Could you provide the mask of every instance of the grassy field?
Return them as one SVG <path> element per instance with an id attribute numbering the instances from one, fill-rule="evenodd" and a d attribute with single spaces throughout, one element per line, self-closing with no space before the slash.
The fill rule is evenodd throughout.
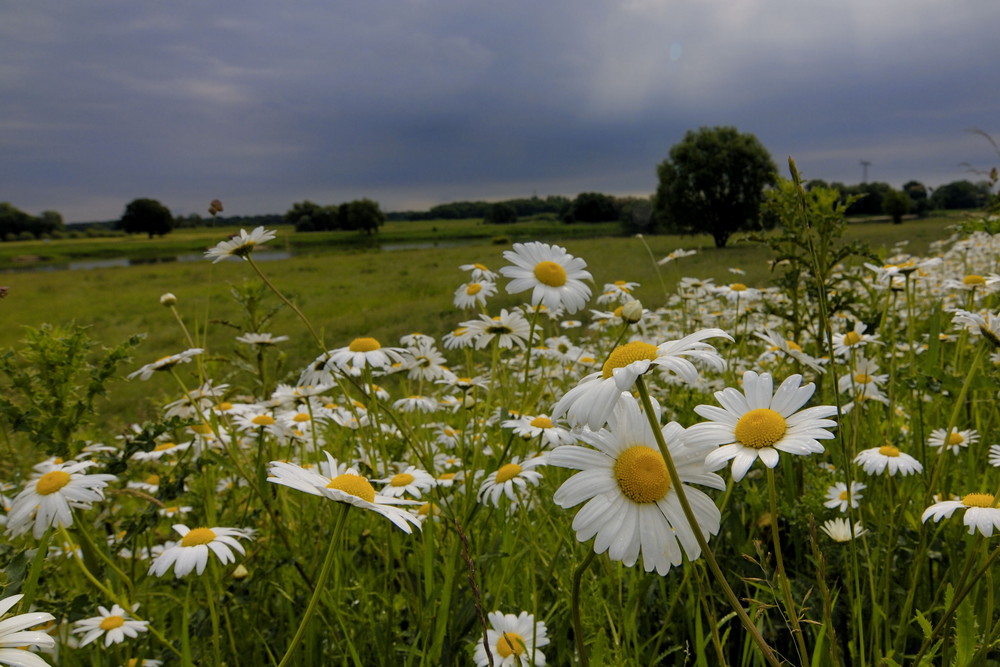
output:
<path id="1" fill-rule="evenodd" d="M 176 262 L 88 270 L 26 271 L 0 275 L 0 285 L 9 286 L 9 294 L 0 304 L 0 350 L 17 345 L 25 327 L 74 322 L 91 328 L 92 337 L 101 344 L 115 344 L 137 331 L 147 335 L 135 361 L 138 365 L 189 347 L 171 313 L 159 304 L 159 297 L 168 291 L 178 296 L 178 308 L 199 344 L 224 353 L 241 346 L 233 339 L 243 332 L 240 311 L 230 295 L 233 288 L 260 282 L 242 261 L 228 260 L 215 264 L 208 261 Z M 511 244 L 493 244 L 489 238 L 467 241 L 464 245 L 391 250 L 353 248 L 339 251 L 328 240 L 344 233 L 295 234 L 282 228 L 269 248 L 294 250 L 293 259 L 260 262 L 261 269 L 307 314 L 330 348 L 341 346 L 357 336 L 372 336 L 393 345 L 400 336 L 418 330 L 437 336 L 451 330 L 461 318 L 452 304 L 452 292 L 467 279 L 458 266 L 479 261 L 495 270 L 504 264 L 502 254 Z M 514 241 L 534 228 L 540 239 L 556 241 L 587 261 L 598 291 L 604 283 L 623 280 L 640 282 L 637 295 L 647 306 L 658 307 L 682 275 L 710 278 L 721 284 L 738 280 L 752 286 L 765 286 L 770 278 L 768 249 L 734 239 L 726 249 L 716 249 L 709 236 L 649 236 L 642 240 L 633 237 L 559 238 L 568 226 L 526 224 L 487 228 L 490 232 L 501 229 Z M 150 241 L 142 238 L 0 244 L 0 251 L 32 254 L 37 246 L 51 247 L 67 256 L 84 247 L 89 257 L 108 257 L 147 245 L 164 253 L 199 252 L 225 238 L 234 230 L 192 230 Z M 863 240 L 883 256 L 901 237 L 910 240 L 908 251 L 922 255 L 932 241 L 947 237 L 950 220 L 938 218 L 908 222 L 901 227 L 883 223 L 858 223 L 851 226 L 848 237 Z M 440 222 L 389 223 L 381 238 L 399 243 L 424 239 L 429 232 L 453 224 L 452 241 L 480 225 Z M 316 355 L 314 343 L 298 335 L 283 347 L 293 369 Z M 300 330 L 291 311 L 283 308 L 266 329 L 277 336 Z M 698 249 L 698 254 L 658 268 L 654 262 L 677 248 Z M 504 295 L 495 300 L 496 307 L 517 305 L 520 299 Z M 735 277 L 728 269 L 742 269 L 747 274 Z M 268 295 L 268 305 L 280 305 L 275 297 Z M 600 225 L 578 227 L 598 232 Z"/>

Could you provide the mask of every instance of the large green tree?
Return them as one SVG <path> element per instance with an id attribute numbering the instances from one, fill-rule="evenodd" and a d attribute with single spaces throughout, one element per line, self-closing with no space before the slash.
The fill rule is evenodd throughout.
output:
<path id="1" fill-rule="evenodd" d="M 169 210 L 157 200 L 145 198 L 138 198 L 128 204 L 118 225 L 128 234 L 139 233 L 147 233 L 150 239 L 155 235 L 163 236 L 171 231 L 174 225 L 173 217 Z"/>
<path id="2" fill-rule="evenodd" d="M 659 184 L 655 198 L 655 214 L 666 231 L 685 233 L 709 233 L 718 247 L 724 247 L 733 232 L 758 228 L 760 221 L 760 209 L 765 188 L 776 183 L 777 169 L 768 151 L 754 135 L 740 132 L 732 127 L 704 127 L 696 131 L 688 131 L 682 141 L 671 148 L 668 158 L 658 166 Z"/>
<path id="3" fill-rule="evenodd" d="M 385 216 L 377 202 L 367 198 L 352 201 L 347 204 L 347 227 L 350 229 L 362 230 L 370 235 L 374 232 L 378 232 L 378 227 L 384 224 L 385 220 Z"/>

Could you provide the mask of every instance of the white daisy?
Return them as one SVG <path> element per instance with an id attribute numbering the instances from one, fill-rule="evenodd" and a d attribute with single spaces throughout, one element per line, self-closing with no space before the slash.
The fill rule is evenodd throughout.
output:
<path id="1" fill-rule="evenodd" d="M 495 338 L 500 349 L 510 349 L 515 346 L 525 349 L 531 326 L 520 311 L 502 309 L 500 315 L 491 317 L 485 314 L 481 314 L 478 319 L 460 323 L 460 328 L 465 330 L 464 335 L 469 337 L 477 349 L 482 349 L 490 345 Z"/>
<path id="2" fill-rule="evenodd" d="M 232 237 L 229 241 L 223 241 L 205 252 L 205 256 L 213 259 L 213 264 L 228 257 L 238 257 L 246 260 L 256 247 L 276 238 L 276 232 L 266 229 L 261 225 L 248 234 L 244 229 L 240 229 L 240 235 Z"/>
<path id="3" fill-rule="evenodd" d="M 236 338 L 237 341 L 252 346 L 261 347 L 266 347 L 276 345 L 277 343 L 286 341 L 290 338 L 287 336 L 274 336 L 269 333 L 246 333 Z"/>
<path id="4" fill-rule="evenodd" d="M 82 471 L 96 464 L 92 462 L 68 461 L 64 463 L 47 466 L 43 474 L 35 473 L 23 489 L 12 501 L 7 518 L 6 532 L 12 536 L 22 535 L 33 525 L 32 536 L 39 540 L 50 526 L 69 527 L 73 522 L 72 509 L 89 509 L 93 503 L 104 498 L 103 490 L 108 483 L 117 479 L 113 474 L 83 474 Z"/>
<path id="5" fill-rule="evenodd" d="M 466 283 L 457 288 L 454 294 L 453 304 L 457 307 L 463 309 L 479 307 L 484 307 L 488 298 L 496 294 L 497 289 L 495 283 L 487 281 L 480 280 Z"/>
<path id="6" fill-rule="evenodd" d="M 570 315 L 584 307 L 591 294 L 590 288 L 582 280 L 592 280 L 592 276 L 585 268 L 587 264 L 583 259 L 575 257 L 561 247 L 538 242 L 514 243 L 513 249 L 503 253 L 505 259 L 514 265 L 501 268 L 500 273 L 512 280 L 506 287 L 507 293 L 514 294 L 532 289 L 531 305 L 542 304 L 553 311 L 562 308 Z"/>
<path id="7" fill-rule="evenodd" d="M 84 646 L 104 635 L 104 645 L 118 644 L 123 642 L 126 637 L 136 638 L 140 632 L 147 632 L 148 621 L 138 621 L 129 618 L 129 614 L 121 607 L 115 603 L 110 611 L 103 606 L 98 606 L 99 616 L 80 620 L 74 623 L 73 633 L 85 634 L 79 645 Z M 135 611 L 139 605 L 134 604 L 131 611 Z"/>
<path id="8" fill-rule="evenodd" d="M 179 579 L 188 574 L 193 570 L 200 576 L 206 568 L 210 551 L 215 554 L 223 565 L 235 561 L 234 550 L 241 554 L 246 554 L 238 539 L 250 539 L 249 532 L 241 529 L 222 527 L 202 527 L 191 529 L 182 524 L 176 524 L 172 527 L 181 537 L 180 541 L 165 549 L 152 563 L 148 573 L 157 576 L 163 576 L 173 565 L 175 577 Z"/>
<path id="9" fill-rule="evenodd" d="M 630 397 L 616 405 L 607 429 L 595 432 L 585 431 L 579 437 L 595 449 L 573 445 L 558 447 L 549 454 L 548 464 L 583 471 L 569 478 L 556 492 L 553 499 L 559 506 L 567 508 L 586 503 L 575 516 L 572 526 L 579 541 L 584 542 L 595 537 L 594 550 L 631 567 L 641 554 L 645 571 L 665 575 L 671 567 L 680 565 L 684 555 L 693 560 L 700 556 L 701 550 L 693 530 L 685 516 L 649 423 L 635 399 Z M 701 531 L 706 537 L 718 534 L 722 514 L 709 496 L 689 484 L 699 484 L 718 489 L 726 488 L 722 478 L 706 470 L 703 457 L 712 446 L 692 445 L 686 441 L 683 428 L 673 421 L 662 428 L 662 432 Z"/>
<path id="10" fill-rule="evenodd" d="M 382 496 L 393 498 L 398 498 L 408 494 L 415 498 L 420 498 L 423 492 L 427 491 L 435 486 L 435 478 L 428 472 L 413 466 L 408 466 L 405 470 L 388 478 L 374 481 L 385 484 L 381 491 Z"/>
<path id="11" fill-rule="evenodd" d="M 543 446 L 550 447 L 573 444 L 576 442 L 576 437 L 567 429 L 556 425 L 551 418 L 543 414 L 536 416 L 525 415 L 516 419 L 505 420 L 501 425 L 505 428 L 512 428 L 514 433 L 527 440 L 538 438 Z"/>
<path id="12" fill-rule="evenodd" d="M 16 667 L 50 667 L 48 663 L 40 657 L 28 651 L 28 647 L 51 649 L 55 647 L 55 639 L 46 632 L 27 630 L 31 628 L 56 620 L 53 615 L 45 612 L 29 612 L 8 617 L 0 621 L 0 664 Z M 0 616 L 5 615 L 23 598 L 23 594 L 16 594 L 0 600 Z"/>
<path id="13" fill-rule="evenodd" d="M 849 520 L 845 518 L 836 518 L 824 522 L 820 529 L 836 542 L 847 542 L 868 532 L 862 525 L 860 521 L 852 526 Z"/>
<path id="14" fill-rule="evenodd" d="M 572 426 L 587 424 L 593 430 L 597 430 L 606 423 L 623 392 L 630 391 L 637 378 L 654 366 L 676 375 L 689 384 L 696 384 L 700 378 L 697 369 L 688 358 L 692 358 L 720 370 L 725 367 L 725 362 L 713 346 L 702 341 L 707 338 L 721 337 L 732 340 L 730 336 L 720 329 L 702 329 L 681 339 L 654 345 L 640 341 L 632 341 L 613 350 L 601 370 L 586 376 L 559 400 L 553 410 L 553 418 L 559 419 L 564 415 Z"/>
<path id="15" fill-rule="evenodd" d="M 327 367 L 335 367 L 342 371 L 358 377 L 366 367 L 382 371 L 386 370 L 394 364 L 403 361 L 402 349 L 394 347 L 383 347 L 376 338 L 363 337 L 352 340 L 348 346 L 328 351 Z"/>
<path id="16" fill-rule="evenodd" d="M 490 652 L 494 659 L 491 663 L 482 642 L 478 642 L 473 658 L 478 667 L 485 667 L 492 664 L 498 667 L 519 667 L 523 665 L 545 666 L 546 662 L 545 656 L 538 648 L 549 644 L 545 623 L 540 621 L 536 623 L 533 615 L 523 611 L 517 616 L 495 611 L 487 614 L 490 626 L 487 630 L 487 640 Z"/>
<path id="17" fill-rule="evenodd" d="M 960 309 L 954 309 L 953 324 L 962 326 L 985 337 L 994 347 L 1000 347 L 1000 314 L 995 315 L 986 311 L 985 314 L 975 313 Z"/>
<path id="18" fill-rule="evenodd" d="M 878 365 L 876 361 L 864 358 L 856 359 L 851 372 L 842 376 L 838 380 L 838 392 L 847 393 L 859 401 L 875 400 L 888 404 L 888 399 L 882 391 L 881 387 L 888 379 L 888 374 L 878 374 Z"/>
<path id="19" fill-rule="evenodd" d="M 495 282 L 498 277 L 499 279 L 499 274 L 491 270 L 483 264 L 479 263 L 472 264 L 466 264 L 459 267 L 460 270 L 471 272 L 471 279 L 474 281 L 486 281 Z"/>
<path id="20" fill-rule="evenodd" d="M 850 330 L 843 334 L 837 334 L 833 336 L 834 354 L 838 356 L 848 356 L 851 351 L 859 350 L 867 344 L 878 342 L 876 336 L 866 334 L 867 329 L 867 325 L 859 321 L 856 321 L 854 327 Z"/>
<path id="21" fill-rule="evenodd" d="M 136 377 L 144 381 L 150 379 L 154 372 L 167 370 L 181 363 L 188 363 L 196 356 L 202 354 L 204 350 L 200 348 L 192 348 L 180 353 L 163 357 L 155 361 L 145 365 L 127 376 L 127 379 L 131 380 Z"/>
<path id="22" fill-rule="evenodd" d="M 958 500 L 945 500 L 937 502 L 925 510 L 922 516 L 923 523 L 932 517 L 937 523 L 943 518 L 948 518 L 958 509 L 965 509 L 964 523 L 969 529 L 968 534 L 974 534 L 977 529 L 986 537 L 991 537 L 994 529 L 1000 530 L 1000 511 L 995 498 L 992 494 L 982 493 L 970 493 Z"/>
<path id="23" fill-rule="evenodd" d="M 1000 467 L 1000 445 L 995 444 L 990 446 L 989 451 L 989 464 L 995 467 Z"/>
<path id="24" fill-rule="evenodd" d="M 972 429 L 962 430 L 953 430 L 949 433 L 943 428 L 937 428 L 932 431 L 927 440 L 927 444 L 938 449 L 942 454 L 946 450 L 950 450 L 953 454 L 958 455 L 961 450 L 966 447 L 977 442 L 980 437 L 977 431 Z"/>
<path id="25" fill-rule="evenodd" d="M 346 503 L 362 509 L 373 511 L 385 517 L 406 533 L 413 532 L 409 524 L 420 525 L 408 512 L 392 505 L 409 505 L 420 504 L 416 501 L 393 498 L 376 493 L 370 482 L 352 467 L 339 463 L 328 452 L 324 452 L 328 461 L 319 463 L 319 473 L 285 461 L 274 461 L 270 462 L 268 481 L 331 500 Z"/>
<path id="26" fill-rule="evenodd" d="M 846 483 L 838 482 L 828 488 L 826 492 L 826 500 L 823 505 L 828 508 L 839 508 L 839 512 L 847 512 L 848 507 L 857 508 L 862 497 L 862 491 L 866 488 L 865 484 L 858 482 L 853 483 L 849 488 Z"/>
<path id="27" fill-rule="evenodd" d="M 923 466 L 917 459 L 901 451 L 896 446 L 886 444 L 880 447 L 867 449 L 859 452 L 853 462 L 861 467 L 865 472 L 871 475 L 880 474 L 886 470 L 890 476 L 898 473 L 904 476 L 922 472 Z"/>
<path id="28" fill-rule="evenodd" d="M 483 503 L 488 502 L 499 508 L 500 496 L 505 496 L 513 503 L 517 504 L 520 500 L 516 492 L 525 490 L 529 485 L 537 487 L 542 475 L 534 469 L 547 463 L 544 456 L 537 456 L 521 461 L 519 456 L 515 456 L 510 461 L 488 475 L 481 484 L 478 496 L 479 501 Z"/>
<path id="29" fill-rule="evenodd" d="M 715 398 L 722 406 L 699 405 L 694 408 L 696 413 L 712 421 L 695 424 L 687 430 L 688 443 L 721 445 L 706 456 L 706 467 L 714 470 L 722 467 L 731 459 L 733 480 L 740 481 L 758 457 L 769 468 L 777 466 L 780 451 L 798 455 L 823 452 L 824 448 L 817 440 L 835 437 L 828 429 L 836 426 L 836 422 L 824 418 L 836 414 L 836 406 L 818 406 L 799 411 L 815 392 L 815 384 L 801 386 L 802 376 L 791 375 L 772 394 L 773 382 L 769 373 L 759 375 L 753 371 L 746 371 L 743 376 L 743 393 L 731 387 L 715 393 Z"/>

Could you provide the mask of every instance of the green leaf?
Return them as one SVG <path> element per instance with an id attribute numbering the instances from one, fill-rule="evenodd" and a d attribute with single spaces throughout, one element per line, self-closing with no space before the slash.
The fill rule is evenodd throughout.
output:
<path id="1" fill-rule="evenodd" d="M 916 609 L 915 614 L 915 619 L 920 626 L 923 632 L 924 638 L 930 638 L 932 634 L 932 625 L 920 611 Z"/>

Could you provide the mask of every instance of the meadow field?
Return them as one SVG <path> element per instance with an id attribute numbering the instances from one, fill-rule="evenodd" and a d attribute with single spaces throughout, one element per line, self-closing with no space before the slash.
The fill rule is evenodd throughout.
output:
<path id="1" fill-rule="evenodd" d="M 483 229 L 473 222 L 387 223 L 376 249 L 330 234 L 297 234 L 290 230 L 192 230 L 159 238 L 0 243 L 0 267 L 129 256 L 151 264 L 81 270 L 23 270 L 0 274 L 0 340 L 3 524 L 3 586 L 0 664 L 75 665 L 981 665 L 1000 664 L 1000 619 L 993 570 L 1000 553 L 1000 445 L 996 445 L 1000 321 L 995 293 L 1000 242 L 985 233 L 959 234 L 952 219 L 848 224 L 802 194 L 804 217 L 791 219 L 764 244 L 737 241 L 717 250 L 708 236 L 613 237 L 612 229 L 536 222 Z M 151 261 L 206 252 L 202 261 Z M 292 256 L 267 260 L 269 249 Z"/>

